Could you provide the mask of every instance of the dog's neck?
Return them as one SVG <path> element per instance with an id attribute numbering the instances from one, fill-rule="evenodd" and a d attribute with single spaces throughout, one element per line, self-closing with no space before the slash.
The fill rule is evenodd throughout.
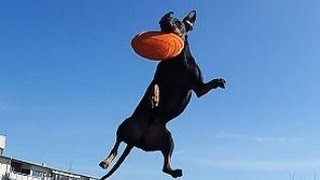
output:
<path id="1" fill-rule="evenodd" d="M 192 56 L 191 53 L 188 40 L 188 36 L 186 34 L 183 39 L 184 39 L 184 47 L 181 53 L 185 53 L 184 54 Z"/>
<path id="2" fill-rule="evenodd" d="M 177 59 L 186 61 L 183 63 L 190 63 L 191 60 L 193 64 L 195 62 L 193 57 L 191 53 L 190 46 L 188 41 L 188 37 L 186 34 L 184 37 L 184 47 L 180 54 L 179 54 Z M 182 56 L 183 56 L 183 58 L 178 58 Z"/>

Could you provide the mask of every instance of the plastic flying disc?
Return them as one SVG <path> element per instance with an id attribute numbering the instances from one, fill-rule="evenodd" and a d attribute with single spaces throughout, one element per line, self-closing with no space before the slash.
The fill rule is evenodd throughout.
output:
<path id="1" fill-rule="evenodd" d="M 132 47 L 135 52 L 142 57 L 151 60 L 167 60 L 172 58 L 178 55 L 182 50 L 184 46 L 184 42 L 178 35 L 171 33 L 167 33 L 156 31 L 147 31 L 149 32 L 144 32 L 137 35 L 132 39 L 131 44 Z"/>

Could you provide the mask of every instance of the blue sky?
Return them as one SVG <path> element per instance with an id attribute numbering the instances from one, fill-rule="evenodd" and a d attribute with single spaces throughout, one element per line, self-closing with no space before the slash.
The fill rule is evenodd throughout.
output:
<path id="1" fill-rule="evenodd" d="M 319 71 L 320 63 L 320 1 L 286 0 L 250 0 L 238 1 L 234 0 L 220 1 L 215 0 L 197 1 L 105 1 L 59 0 L 57 1 L 8 1 L 0 3 L 0 132 L 7 135 L 7 146 L 5 155 L 28 160 L 99 177 L 106 172 L 98 167 L 98 162 L 105 157 L 113 145 L 115 129 L 122 120 L 131 114 L 153 76 L 156 63 L 143 60 L 134 53 L 130 46 L 131 37 L 143 30 L 158 30 L 158 20 L 165 12 L 174 11 L 176 16 L 182 18 L 192 9 L 197 9 L 198 17 L 194 30 L 189 36 L 192 52 L 202 70 L 205 80 L 220 76 L 227 80 L 226 90 L 216 90 L 200 99 L 194 97 L 185 112 L 169 124 L 175 141 L 175 149 L 172 162 L 173 166 L 184 170 L 184 175 L 181 179 L 258 180 L 284 180 L 292 178 L 306 180 L 320 178 L 320 132 L 320 95 Z M 171 179 L 161 172 L 162 160 L 160 153 L 147 153 L 135 149 L 111 179 L 116 180 L 139 179 Z"/>

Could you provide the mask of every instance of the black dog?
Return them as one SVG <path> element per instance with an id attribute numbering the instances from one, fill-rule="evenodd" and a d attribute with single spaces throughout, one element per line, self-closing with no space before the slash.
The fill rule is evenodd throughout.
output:
<path id="1" fill-rule="evenodd" d="M 165 126 L 168 122 L 182 113 L 189 102 L 193 91 L 199 97 L 207 93 L 212 89 L 221 88 L 225 88 L 225 80 L 221 78 L 212 80 L 204 84 L 200 69 L 191 54 L 189 47 L 187 33 L 193 29 L 193 25 L 196 19 L 196 12 L 192 11 L 181 21 L 172 17 L 172 12 L 168 13 L 161 18 L 160 22 L 161 31 L 165 32 L 174 33 L 183 38 L 185 44 L 181 53 L 177 56 L 169 60 L 161 61 L 158 65 L 153 80 L 149 86 L 142 99 L 131 116 L 123 121 L 118 128 L 116 136 L 116 141 L 114 146 L 108 157 L 99 164 L 103 168 L 107 168 L 117 154 L 118 147 L 121 142 L 125 142 L 127 145 L 122 155 L 110 171 L 102 179 L 109 177 L 122 163 L 133 147 L 138 147 L 145 151 L 161 151 L 163 155 L 164 159 L 163 171 L 175 178 L 182 176 L 182 170 L 179 169 L 173 170 L 170 164 L 171 156 L 174 146 L 171 134 Z"/>

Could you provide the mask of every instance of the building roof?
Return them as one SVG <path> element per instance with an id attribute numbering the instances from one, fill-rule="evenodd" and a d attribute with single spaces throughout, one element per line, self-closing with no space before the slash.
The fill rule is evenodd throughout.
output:
<path id="1" fill-rule="evenodd" d="M 62 175 L 66 175 L 77 178 L 84 177 L 86 177 L 92 179 L 100 179 L 92 176 L 86 175 L 82 173 L 78 173 L 65 170 L 48 166 L 44 163 L 37 163 L 25 160 L 17 159 L 18 158 L 13 158 L 1 155 L 0 154 L 0 158 L 5 159 L 12 161 L 17 162 L 34 166 L 36 166 L 49 169 L 50 171 L 51 169 L 53 173 Z"/>

